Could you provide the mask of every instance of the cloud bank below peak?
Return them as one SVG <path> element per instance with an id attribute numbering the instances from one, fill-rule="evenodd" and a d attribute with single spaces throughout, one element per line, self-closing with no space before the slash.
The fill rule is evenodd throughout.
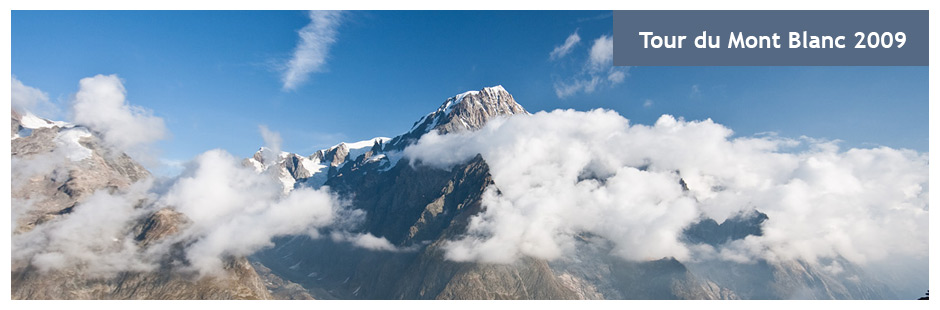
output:
<path id="1" fill-rule="evenodd" d="M 481 154 L 489 166 L 494 182 L 481 198 L 485 211 L 471 218 L 467 235 L 445 245 L 446 257 L 451 260 L 508 263 L 525 256 L 554 260 L 573 252 L 581 234 L 597 235 L 613 244 L 612 254 L 627 260 L 645 260 L 674 257 L 682 261 L 717 259 L 739 262 L 799 260 L 812 263 L 838 257 L 862 266 L 900 259 L 922 260 L 927 258 L 928 155 L 909 150 L 883 147 L 840 151 L 835 143 L 806 138 L 797 140 L 770 136 L 732 138 L 733 130 L 709 120 L 687 121 L 664 114 L 653 126 L 634 125 L 614 111 L 602 110 L 587 111 L 558 110 L 492 121 L 479 131 L 444 135 L 429 133 L 404 151 L 406 159 L 428 165 L 448 168 Z M 684 229 L 704 219 L 724 220 L 756 210 L 767 214 L 762 236 L 753 236 L 720 245 L 690 244 L 683 239 Z"/>

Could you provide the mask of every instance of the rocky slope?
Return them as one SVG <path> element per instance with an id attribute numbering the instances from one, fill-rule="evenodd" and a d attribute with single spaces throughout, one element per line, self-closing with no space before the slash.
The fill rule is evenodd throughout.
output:
<path id="1" fill-rule="evenodd" d="M 13 199 L 31 202 L 29 208 L 14 206 L 15 211 L 22 211 L 16 218 L 15 230 L 19 232 L 26 231 L 37 225 L 69 212 L 74 205 L 99 189 L 124 189 L 134 183 L 150 176 L 148 172 L 124 153 L 112 152 L 101 145 L 101 140 L 96 138 L 88 129 L 44 120 L 30 114 L 20 115 L 13 110 L 11 121 L 14 130 L 11 145 L 13 165 Z"/>
<path id="2" fill-rule="evenodd" d="M 84 127 L 44 120 L 29 114 L 21 115 L 13 110 L 11 120 L 13 129 L 12 144 L 14 239 L 21 235 L 68 218 L 76 205 L 85 201 L 97 191 L 116 193 L 124 191 L 134 184 L 150 177 L 150 173 L 124 153 L 107 147 L 95 133 Z M 41 270 L 27 260 L 13 260 L 11 280 L 11 298 L 16 299 L 269 299 L 273 297 L 268 288 L 279 288 L 272 280 L 263 280 L 246 258 L 232 257 L 226 260 L 223 276 L 201 277 L 185 272 L 173 265 L 180 257 L 162 257 L 157 270 L 142 272 L 127 271 L 106 275 L 91 271 L 81 264 L 74 268 Z M 140 252 L 145 252 L 154 244 L 179 232 L 189 222 L 184 215 L 169 209 L 161 209 L 143 214 L 125 233 L 132 234 Z"/>
<path id="3" fill-rule="evenodd" d="M 55 271 L 44 273 L 30 267 L 13 270 L 11 285 L 13 299 L 272 299 L 266 285 L 244 257 L 227 262 L 225 266 L 228 275 L 222 277 L 197 279 L 194 275 L 183 274 L 167 268 L 151 272 L 125 272 L 113 277 L 101 278 L 85 273 L 80 269 Z"/>

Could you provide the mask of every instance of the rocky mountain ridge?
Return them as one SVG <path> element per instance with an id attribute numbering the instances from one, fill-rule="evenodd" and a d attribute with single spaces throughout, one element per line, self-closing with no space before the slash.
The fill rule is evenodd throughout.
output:
<path id="1" fill-rule="evenodd" d="M 319 150 L 308 156 L 286 152 L 276 154 L 277 162 L 272 164 L 275 160 L 267 159 L 266 154 L 274 151 L 262 146 L 251 158 L 245 159 L 244 165 L 254 167 L 259 172 L 273 165 L 278 166 L 278 177 L 282 180 L 286 193 L 299 184 L 316 188 L 322 185 L 330 178 L 339 173 L 348 162 L 359 166 L 369 161 L 377 162 L 384 170 L 396 165 L 401 156 L 400 151 L 414 143 L 423 135 L 433 131 L 442 134 L 482 128 L 491 119 L 525 114 L 529 114 L 501 85 L 486 87 L 476 91 L 468 91 L 446 99 L 439 108 L 416 121 L 409 131 L 393 138 L 378 137 L 353 143 L 342 142 L 330 148 Z M 269 154 L 267 158 L 276 158 Z"/>
<path id="2" fill-rule="evenodd" d="M 77 205 L 86 201 L 97 192 L 120 193 L 150 178 L 150 173 L 126 154 L 108 147 L 95 132 L 85 127 L 42 119 L 28 113 L 22 114 L 12 111 L 12 134 L 14 239 L 69 218 Z M 277 297 L 268 290 L 277 291 L 281 283 L 264 282 L 245 257 L 230 257 L 225 262 L 223 276 L 200 277 L 172 266 L 180 257 L 163 257 L 160 268 L 150 271 L 124 271 L 113 274 L 99 274 L 80 264 L 73 268 L 41 270 L 31 260 L 13 258 L 11 283 L 13 299 L 271 299 Z M 123 232 L 134 236 L 133 240 L 141 252 L 147 252 L 152 246 L 180 232 L 189 222 L 185 215 L 170 209 L 163 208 L 143 215 Z"/>

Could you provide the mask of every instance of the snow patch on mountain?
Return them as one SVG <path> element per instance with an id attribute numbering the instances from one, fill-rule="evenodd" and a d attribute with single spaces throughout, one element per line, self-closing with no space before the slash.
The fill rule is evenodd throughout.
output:
<path id="1" fill-rule="evenodd" d="M 355 149 L 361 149 L 373 146 L 376 141 L 384 143 L 392 139 L 391 138 L 385 137 L 376 137 L 371 139 L 356 142 L 348 143 L 343 142 L 350 150 Z"/>
<path id="2" fill-rule="evenodd" d="M 38 117 L 31 113 L 27 112 L 20 118 L 20 123 L 22 127 L 32 129 L 45 128 L 49 128 L 57 126 L 60 127 L 64 127 L 68 126 L 68 123 L 60 121 L 52 121 Z"/>
<path id="3" fill-rule="evenodd" d="M 92 136 L 88 130 L 83 128 L 72 128 L 74 129 L 62 130 L 56 135 L 55 142 L 60 149 L 64 150 L 67 158 L 74 162 L 80 161 L 92 157 L 93 151 L 80 143 L 81 139 L 86 138 L 91 138 Z"/>

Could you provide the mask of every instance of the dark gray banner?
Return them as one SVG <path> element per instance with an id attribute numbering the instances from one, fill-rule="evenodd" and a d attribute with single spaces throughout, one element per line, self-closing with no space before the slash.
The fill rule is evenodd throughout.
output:
<path id="1" fill-rule="evenodd" d="M 929 62 L 929 38 L 928 11 L 737 11 L 614 11 L 614 64 L 618 66 L 927 66 Z"/>

